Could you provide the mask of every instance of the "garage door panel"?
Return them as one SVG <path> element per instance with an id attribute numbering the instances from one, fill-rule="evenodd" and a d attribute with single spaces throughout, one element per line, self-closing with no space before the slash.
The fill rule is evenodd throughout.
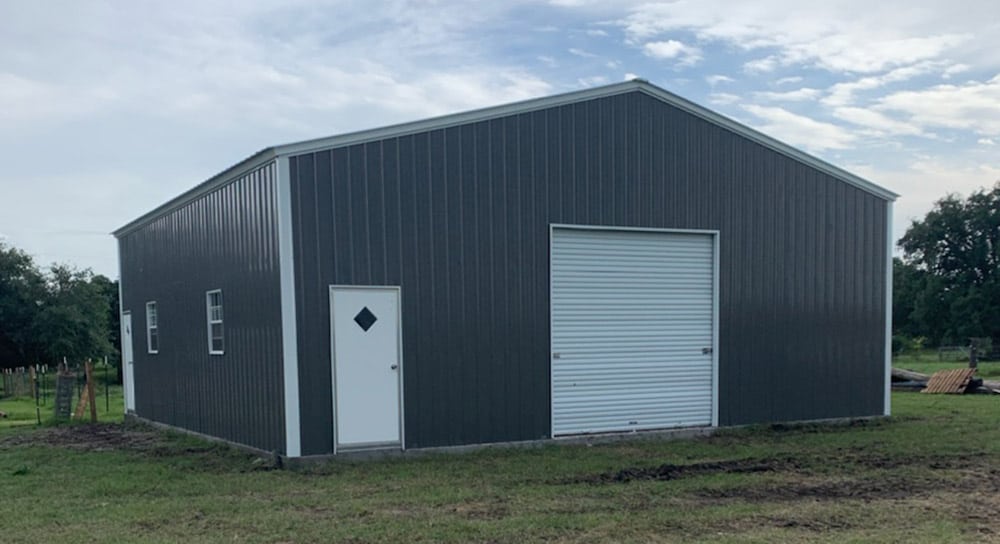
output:
<path id="1" fill-rule="evenodd" d="M 554 435 L 634 430 L 712 424 L 713 355 L 702 350 L 714 345 L 714 238 L 709 234 L 570 229 L 556 228 L 552 234 L 551 276 L 552 286 L 552 420 Z"/>

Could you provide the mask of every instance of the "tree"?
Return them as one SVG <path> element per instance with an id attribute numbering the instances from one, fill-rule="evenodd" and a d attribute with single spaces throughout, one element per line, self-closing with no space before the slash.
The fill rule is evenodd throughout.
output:
<path id="1" fill-rule="evenodd" d="M 42 356 L 42 346 L 33 335 L 34 325 L 45 294 L 45 281 L 32 259 L 27 253 L 0 242 L 0 358 L 0 367 L 8 367 L 25 361 L 36 360 Z"/>
<path id="2" fill-rule="evenodd" d="M 937 202 L 923 220 L 914 220 L 900 241 L 904 253 L 902 267 L 894 270 L 894 276 L 901 283 L 894 301 L 894 309 L 905 313 L 898 325 L 922 332 L 934 342 L 966 343 L 970 337 L 1000 337 L 1000 181 L 991 190 L 981 189 L 963 200 L 958 195 L 949 195 Z"/>
<path id="3" fill-rule="evenodd" d="M 65 265 L 53 265 L 48 274 L 46 295 L 33 329 L 35 337 L 43 343 L 47 360 L 51 362 L 59 361 L 63 357 L 76 361 L 91 357 L 100 357 L 112 351 L 108 330 L 107 301 L 100 287 L 92 281 L 93 275 L 89 270 L 77 270 Z"/>
<path id="4" fill-rule="evenodd" d="M 96 276 L 88 270 L 79 270 L 66 265 L 54 265 L 45 272 L 40 271 L 29 254 L 0 242 L 0 368 L 38 363 L 54 364 L 66 359 L 77 362 L 88 357 L 97 358 L 116 353 L 118 342 L 118 284 L 103 276 Z"/>

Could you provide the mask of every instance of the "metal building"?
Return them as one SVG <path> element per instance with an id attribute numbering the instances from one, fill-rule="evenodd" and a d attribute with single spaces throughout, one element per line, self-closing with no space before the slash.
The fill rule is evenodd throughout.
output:
<path id="1" fill-rule="evenodd" d="M 385 128 L 267 148 L 116 231 L 120 255 L 127 411 L 139 417 L 293 457 L 378 448 L 402 449 L 543 439 L 583 434 L 889 414 L 890 230 L 894 193 L 641 80 L 634 81 Z"/>

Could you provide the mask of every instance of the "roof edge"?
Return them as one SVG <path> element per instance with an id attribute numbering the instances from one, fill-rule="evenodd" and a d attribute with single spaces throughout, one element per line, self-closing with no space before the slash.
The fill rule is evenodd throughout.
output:
<path id="1" fill-rule="evenodd" d="M 652 84 L 640 80 L 641 90 L 647 94 L 754 141 L 771 149 L 829 174 L 876 196 L 891 201 L 896 200 L 900 195 L 888 189 L 770 136 L 732 119 Z"/>
<path id="2" fill-rule="evenodd" d="M 217 174 L 133 220 L 110 233 L 117 238 L 121 237 L 148 224 L 166 214 L 180 208 L 204 195 L 232 182 L 246 174 L 258 169 L 277 157 L 274 146 L 262 150 Z"/>
<path id="3" fill-rule="evenodd" d="M 204 182 L 162 204 L 111 233 L 119 238 L 188 203 L 230 182 L 280 156 L 294 155 L 439 129 L 596 99 L 638 90 L 648 95 L 821 171 L 885 200 L 894 201 L 899 195 L 883 187 L 723 115 L 641 79 L 634 79 L 629 81 L 542 97 L 366 130 L 284 144 L 266 148 L 215 175 Z"/>

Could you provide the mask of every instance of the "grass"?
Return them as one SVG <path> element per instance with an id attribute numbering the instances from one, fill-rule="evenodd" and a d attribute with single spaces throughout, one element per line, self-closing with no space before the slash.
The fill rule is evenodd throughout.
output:
<path id="1" fill-rule="evenodd" d="M 18 427 L 0 431 L 0 493 L 4 506 L 0 541 L 13 543 L 69 540 L 123 542 L 544 542 L 966 542 L 1000 541 L 995 517 L 1000 509 L 1000 398 L 985 396 L 940 396 L 894 393 L 892 420 L 859 420 L 850 425 L 764 426 L 727 430 L 707 438 L 669 441 L 650 439 L 595 445 L 552 444 L 532 449 L 492 449 L 466 454 L 439 454 L 366 461 L 338 461 L 291 470 L 267 470 L 267 464 L 238 451 L 185 436 L 122 425 Z"/>
<path id="2" fill-rule="evenodd" d="M 0 411 L 7 413 L 7 418 L 0 420 L 0 437 L 4 436 L 4 430 L 24 426 L 37 426 L 39 418 L 44 426 L 55 425 L 53 398 L 55 392 L 51 389 L 46 389 L 44 402 L 40 397 L 37 402 L 33 397 L 0 398 Z M 100 384 L 95 387 L 95 397 L 99 422 L 120 422 L 123 417 L 123 391 L 120 385 L 109 385 L 106 398 L 104 386 Z M 72 402 L 71 409 L 75 409 L 78 400 L 77 391 L 75 389 Z M 84 414 L 89 422 L 89 407 Z"/>
<path id="3" fill-rule="evenodd" d="M 894 357 L 893 366 L 928 374 L 943 370 L 968 367 L 968 361 L 941 361 L 935 351 L 930 350 L 919 352 L 912 352 Z M 1000 380 L 1000 361 L 978 361 L 977 376 L 990 380 Z"/>

